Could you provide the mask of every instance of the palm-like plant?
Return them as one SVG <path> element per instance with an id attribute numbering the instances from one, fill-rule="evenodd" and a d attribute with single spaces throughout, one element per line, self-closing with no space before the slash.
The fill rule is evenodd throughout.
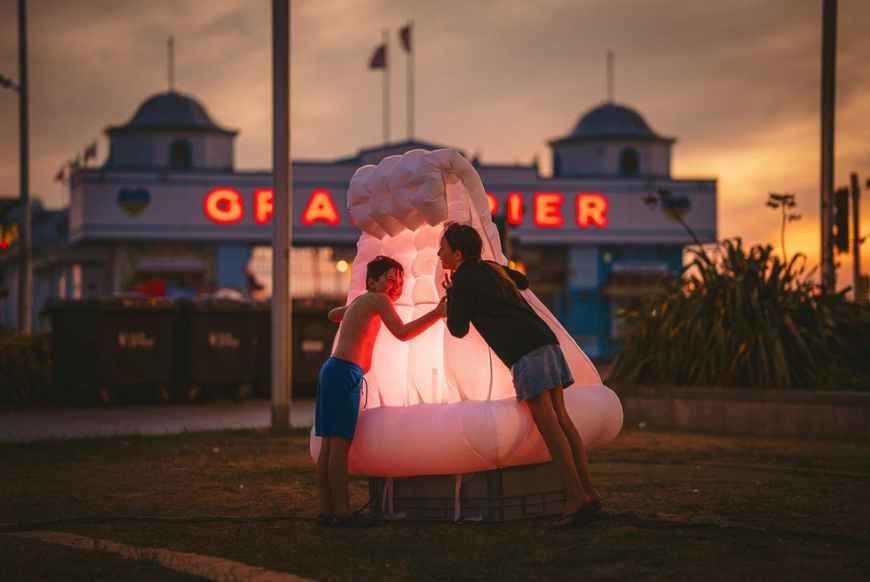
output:
<path id="1" fill-rule="evenodd" d="M 781 237 L 783 260 L 787 260 L 785 240 L 785 233 L 786 225 L 791 222 L 796 221 L 801 219 L 801 215 L 790 211 L 797 206 L 794 194 L 785 194 L 769 193 L 769 197 L 766 206 L 775 209 L 781 209 L 782 214 Z"/>
<path id="2" fill-rule="evenodd" d="M 702 251 L 691 251 L 694 256 L 676 287 L 654 297 L 646 310 L 627 314 L 632 323 L 622 341 L 621 349 L 613 364 L 610 380 L 615 384 L 654 384 L 700 386 L 728 386 L 794 388 L 823 387 L 838 344 L 836 317 L 838 306 L 845 303 L 844 293 L 828 295 L 821 293 L 805 271 L 805 256 L 797 255 L 786 263 L 774 254 L 771 246 L 756 245 L 745 251 L 739 238 L 722 242 L 711 256 Z"/>

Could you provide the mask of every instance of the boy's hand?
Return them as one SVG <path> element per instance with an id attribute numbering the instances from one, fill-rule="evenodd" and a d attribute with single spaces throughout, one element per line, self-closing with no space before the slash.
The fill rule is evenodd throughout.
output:
<path id="1" fill-rule="evenodd" d="M 446 318 L 447 314 L 447 299 L 446 295 L 441 298 L 438 304 L 435 309 L 435 311 L 439 317 Z"/>
<path id="2" fill-rule="evenodd" d="M 451 288 L 452 286 L 452 281 L 451 272 L 445 270 L 444 275 L 444 279 L 442 283 L 442 287 L 446 290 Z"/>

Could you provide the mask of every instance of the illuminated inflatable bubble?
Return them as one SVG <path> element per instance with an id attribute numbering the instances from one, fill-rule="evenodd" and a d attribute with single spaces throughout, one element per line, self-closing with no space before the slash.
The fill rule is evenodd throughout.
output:
<path id="1" fill-rule="evenodd" d="M 466 473 L 550 461 L 549 454 L 526 406 L 517 402 L 509 370 L 489 348 L 473 326 L 465 338 L 453 338 L 442 320 L 408 343 L 397 340 L 383 325 L 376 340 L 371 371 L 366 374 L 368 389 L 349 456 L 349 473 L 385 477 Z M 362 231 L 352 269 L 348 303 L 365 292 L 366 264 L 380 254 L 394 257 L 405 269 L 404 292 L 394 305 L 405 323 L 433 309 L 444 292 L 440 284 L 444 274 L 436 255 L 444 222 L 450 220 L 473 226 L 483 237 L 483 258 L 506 264 L 482 182 L 472 165 L 453 149 L 432 151 L 418 150 L 386 158 L 376 166 L 361 166 L 352 178 L 348 193 L 348 209 L 354 222 Z M 576 383 L 564 392 L 566 406 L 587 447 L 592 448 L 611 442 L 621 430 L 623 416 L 619 399 L 610 389 L 602 385 L 596 369 L 557 320 L 529 289 L 521 293 L 529 304 L 555 332 Z M 316 460 L 321 440 L 312 433 L 311 454 Z"/>

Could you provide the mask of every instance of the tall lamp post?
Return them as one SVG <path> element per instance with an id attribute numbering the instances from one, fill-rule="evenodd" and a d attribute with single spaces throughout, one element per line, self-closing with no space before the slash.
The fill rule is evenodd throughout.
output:
<path id="1" fill-rule="evenodd" d="M 26 21 L 25 0 L 18 0 L 19 81 L 17 85 L 5 76 L 0 75 L 0 86 L 16 91 L 19 95 L 19 133 L 20 155 L 20 199 L 22 207 L 22 213 L 19 223 L 18 264 L 19 268 L 18 285 L 18 326 L 20 331 L 29 334 L 32 330 L 31 318 L 32 288 L 32 274 L 31 261 L 32 247 L 31 216 L 32 212 L 29 191 L 29 156 L 28 135 L 29 131 L 28 102 Z"/>
<path id="2" fill-rule="evenodd" d="M 821 283 L 823 288 L 830 292 L 835 292 L 835 271 L 833 251 L 834 244 L 833 235 L 834 206 L 833 201 L 834 168 L 835 98 L 837 19 L 837 0 L 823 0 L 823 11 L 822 60 L 821 89 L 821 224 L 822 228 L 821 247 Z"/>
<path id="3" fill-rule="evenodd" d="M 273 48 L 273 188 L 273 231 L 272 358 L 272 428 L 280 430 L 288 429 L 290 425 L 290 411 L 292 395 L 292 300 L 290 292 L 290 256 L 292 240 L 292 168 L 290 150 L 290 0 L 272 0 Z"/>

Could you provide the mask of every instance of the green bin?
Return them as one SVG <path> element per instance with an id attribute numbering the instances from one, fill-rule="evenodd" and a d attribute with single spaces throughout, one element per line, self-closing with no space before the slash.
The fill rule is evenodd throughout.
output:
<path id="1" fill-rule="evenodd" d="M 233 300 L 196 298 L 178 300 L 180 314 L 176 321 L 174 337 L 175 344 L 173 382 L 176 394 L 184 401 L 193 401 L 207 391 L 212 394 L 229 393 L 236 401 L 240 401 L 250 394 L 255 372 L 255 310 L 250 302 Z"/>
<path id="2" fill-rule="evenodd" d="M 48 300 L 43 311 L 49 317 L 52 333 L 51 348 L 54 365 L 53 382 L 55 389 L 63 400 L 77 400 L 89 392 L 96 392 L 105 403 L 115 402 L 118 389 L 128 391 L 136 387 L 153 387 L 158 400 L 165 402 L 169 397 L 168 388 L 172 378 L 173 326 L 179 311 L 171 301 L 144 297 L 108 297 L 79 300 Z"/>
<path id="3" fill-rule="evenodd" d="M 339 325 L 329 321 L 327 316 L 330 310 L 343 304 L 335 300 L 316 300 L 302 299 L 293 301 L 292 325 L 293 333 L 292 363 L 293 389 L 292 397 L 297 398 L 314 398 L 318 374 L 323 364 L 330 356 L 334 339 Z M 254 305 L 257 312 L 256 335 L 256 367 L 254 385 L 254 394 L 259 397 L 271 397 L 271 353 L 272 339 L 270 303 L 259 303 Z"/>

